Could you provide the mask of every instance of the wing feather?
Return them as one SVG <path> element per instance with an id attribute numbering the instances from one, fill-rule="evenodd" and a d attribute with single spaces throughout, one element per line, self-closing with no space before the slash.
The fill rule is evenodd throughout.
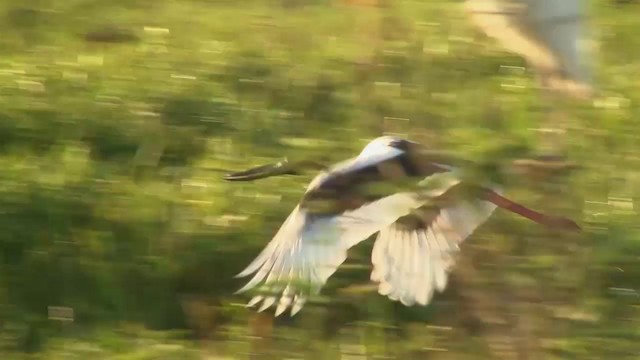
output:
<path id="1" fill-rule="evenodd" d="M 417 294 L 417 302 L 422 305 L 426 305 L 430 300 L 432 295 L 433 285 L 432 287 L 433 278 L 432 265 L 429 261 L 425 261 L 430 255 L 430 247 L 424 231 L 415 232 L 421 244 L 421 250 L 420 254 L 422 257 L 422 261 L 424 274 L 423 281 L 417 288 L 416 286 Z"/>
<path id="2" fill-rule="evenodd" d="M 256 287 L 262 283 L 261 289 L 266 294 L 259 294 L 250 301 L 253 306 L 261 302 L 260 312 L 278 303 L 276 311 L 279 315 L 291 306 L 294 315 L 306 301 L 309 294 L 317 294 L 328 279 L 346 259 L 348 249 L 372 235 L 423 204 L 414 193 L 398 193 L 367 204 L 355 210 L 334 216 L 319 216 L 311 214 L 299 206 L 295 208 L 266 249 L 239 275 L 244 276 L 255 273 L 254 277 L 240 290 L 245 291 Z"/>
<path id="3" fill-rule="evenodd" d="M 429 303 L 435 291 L 442 292 L 446 288 L 448 275 L 452 267 L 453 257 L 459 248 L 459 244 L 465 239 L 479 226 L 486 221 L 495 209 L 495 205 L 481 200 L 465 200 L 440 209 L 438 213 L 425 227 L 411 226 L 400 222 L 396 222 L 381 230 L 376 240 L 372 254 L 373 269 L 371 279 L 379 283 L 378 292 L 394 300 L 399 300 L 406 305 L 418 304 L 425 305 Z M 418 270 L 422 274 L 415 274 Z"/>

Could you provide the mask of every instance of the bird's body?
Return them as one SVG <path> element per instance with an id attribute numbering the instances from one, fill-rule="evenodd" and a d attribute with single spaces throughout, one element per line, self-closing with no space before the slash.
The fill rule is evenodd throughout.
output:
<path id="1" fill-rule="evenodd" d="M 302 199 L 264 250 L 239 276 L 255 275 L 241 291 L 261 285 L 263 293 L 254 297 L 248 305 L 262 303 L 260 311 L 277 304 L 276 316 L 291 307 L 292 316 L 299 311 L 309 296 L 317 294 L 328 279 L 345 260 L 349 248 L 378 232 L 372 255 L 373 268 L 370 279 L 379 284 L 379 293 L 407 305 L 428 304 L 435 290 L 444 290 L 457 246 L 489 217 L 498 205 L 540 222 L 551 223 L 551 218 L 511 202 L 501 196 L 495 186 L 466 186 L 453 166 L 437 162 L 417 143 L 394 137 L 384 136 L 371 141 L 357 157 L 339 163 L 323 171 L 312 180 Z M 265 166 L 227 176 L 227 180 L 248 180 L 292 172 L 284 163 L 271 167 Z M 404 188 L 407 183 L 417 183 L 424 179 L 432 183 L 409 189 Z M 371 190 L 376 185 L 392 185 L 386 188 Z"/>

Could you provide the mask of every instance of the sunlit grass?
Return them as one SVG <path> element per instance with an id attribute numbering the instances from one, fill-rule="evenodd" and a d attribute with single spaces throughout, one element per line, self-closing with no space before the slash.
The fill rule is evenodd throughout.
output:
<path id="1" fill-rule="evenodd" d="M 404 308 L 379 295 L 369 282 L 371 243 L 358 245 L 318 298 L 293 319 L 277 319 L 273 324 L 241 306 L 247 297 L 233 294 L 243 283 L 233 277 L 265 246 L 298 200 L 313 175 L 267 179 L 254 183 L 232 184 L 222 181 L 223 174 L 287 158 L 338 161 L 356 155 L 368 140 L 383 133 L 401 134 L 489 166 L 536 152 L 541 135 L 535 131 L 544 116 L 534 78 L 522 61 L 472 29 L 455 1 L 396 1 L 386 10 L 327 1 L 291 8 L 262 1 L 131 1 L 47 0 L 32 4 L 3 3 L 0 46 L 0 248 L 0 355 L 8 358 L 77 359 L 90 357 L 110 359 L 246 358 L 249 352 L 269 353 L 274 358 L 336 358 L 340 352 L 404 358 L 481 359 L 497 352 L 491 346 L 516 346 L 528 323 L 551 358 L 634 358 L 638 335 L 637 281 L 639 274 L 637 210 L 639 177 L 637 122 L 638 114 L 637 5 L 616 6 L 604 1 L 593 1 L 598 85 L 604 94 L 592 104 L 564 103 L 570 122 L 570 158 L 584 167 L 567 177 L 507 177 L 507 193 L 530 206 L 572 215 L 586 231 L 580 238 L 562 237 L 500 211 L 464 245 L 460 267 L 454 271 L 451 286 L 427 307 Z M 120 43 L 87 42 L 85 33 L 114 27 L 137 39 Z M 73 306 L 75 322 L 62 324 L 46 318 L 47 306 Z M 180 300 L 186 293 L 202 296 L 191 303 L 192 311 Z"/>

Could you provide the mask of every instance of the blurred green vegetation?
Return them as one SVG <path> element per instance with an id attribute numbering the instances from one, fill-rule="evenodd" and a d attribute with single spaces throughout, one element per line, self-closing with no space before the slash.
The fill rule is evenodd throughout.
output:
<path id="1" fill-rule="evenodd" d="M 400 134 L 490 165 L 535 152 L 538 137 L 533 131 L 543 115 L 533 76 L 521 69 L 525 64 L 473 29 L 456 1 L 392 1 L 384 8 L 366 6 L 364 1 L 294 0 L 181 0 L 43 0 L 23 2 L 0 1 L 0 353 L 3 358 L 84 359 L 257 358 L 333 358 L 340 352 L 366 353 L 369 358 L 483 359 L 492 358 L 575 359 L 637 359 L 640 353 L 640 234 L 638 223 L 640 174 L 638 122 L 640 118 L 638 4 L 599 0 L 590 1 L 600 99 L 593 104 L 564 104 L 570 122 L 569 157 L 583 167 L 569 174 L 550 178 L 508 177 L 507 193 L 525 203 L 576 218 L 586 230 L 580 237 L 556 234 L 499 211 L 467 243 L 448 289 L 427 307 L 404 308 L 365 287 L 369 276 L 370 241 L 357 247 L 323 292 L 324 298 L 308 305 L 294 319 L 261 317 L 241 306 L 247 298 L 233 293 L 243 282 L 233 277 L 264 247 L 301 195 L 309 177 L 286 177 L 244 184 L 222 182 L 223 172 L 290 157 L 340 160 L 356 154 L 365 142 L 384 133 Z M 51 306 L 73 308 L 73 322 L 50 319 Z"/>

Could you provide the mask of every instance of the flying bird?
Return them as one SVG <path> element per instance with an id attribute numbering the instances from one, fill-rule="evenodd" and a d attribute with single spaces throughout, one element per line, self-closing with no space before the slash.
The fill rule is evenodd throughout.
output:
<path id="1" fill-rule="evenodd" d="M 373 266 L 371 280 L 377 283 L 380 294 L 409 306 L 416 304 L 428 305 L 435 291 L 443 292 L 447 284 L 448 275 L 453 265 L 453 257 L 459 249 L 459 245 L 499 207 L 503 208 L 544 225 L 569 230 L 579 230 L 578 225 L 569 219 L 542 214 L 505 198 L 497 185 L 478 185 L 466 180 L 459 168 L 447 163 L 418 143 L 392 136 L 382 136 L 368 143 L 359 155 L 329 167 L 313 161 L 290 162 L 284 161 L 226 175 L 225 179 L 231 181 L 248 181 L 279 175 L 300 174 L 306 169 L 323 169 L 309 184 L 301 200 L 263 251 L 237 276 L 244 277 L 254 275 L 239 293 L 259 286 L 262 292 L 251 299 L 247 306 L 261 304 L 259 312 L 276 305 L 276 317 L 290 308 L 292 316 L 299 312 L 309 297 L 317 294 L 328 279 L 346 259 L 348 249 L 377 233 L 371 257 Z"/>
<path id="2" fill-rule="evenodd" d="M 498 41 L 504 48 L 523 57 L 537 74 L 543 88 L 553 92 L 577 98 L 589 98 L 593 91 L 590 76 L 591 59 L 590 54 L 581 48 L 587 26 L 584 20 L 585 0 L 465 0 L 464 5 L 466 11 L 470 14 L 472 22 L 488 36 Z"/>

